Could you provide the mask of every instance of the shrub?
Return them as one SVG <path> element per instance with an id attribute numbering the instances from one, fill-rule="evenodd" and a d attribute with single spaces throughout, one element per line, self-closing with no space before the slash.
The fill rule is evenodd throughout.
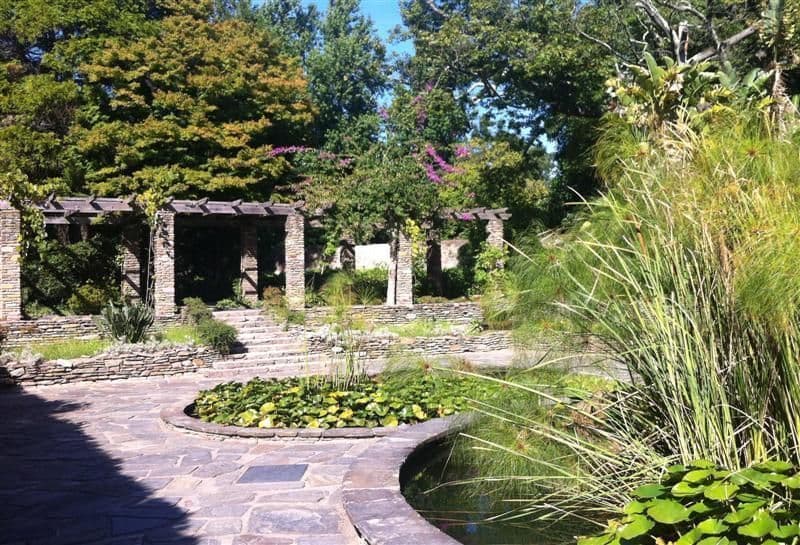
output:
<path id="1" fill-rule="evenodd" d="M 206 320 L 212 319 L 212 312 L 202 299 L 194 297 L 184 298 L 183 302 L 187 318 L 190 324 L 196 325 Z"/>
<path id="2" fill-rule="evenodd" d="M 241 302 L 235 299 L 229 298 L 218 300 L 215 305 L 215 309 L 220 310 L 235 310 L 240 309 L 246 307 Z"/>
<path id="3" fill-rule="evenodd" d="M 627 545 L 649 545 L 653 543 L 673 543 L 677 545 L 729 545 L 738 543 L 761 544 L 795 543 L 800 532 L 800 508 L 797 503 L 800 498 L 800 478 L 794 465 L 781 461 L 767 461 L 736 472 L 721 470 L 710 461 L 700 460 L 686 466 L 676 465 L 669 467 L 660 482 L 641 486 L 633 492 L 636 499 L 623 508 L 624 516 L 609 522 L 607 529 L 598 536 L 580 538 L 577 545 L 602 545 L 623 543 Z"/>
<path id="4" fill-rule="evenodd" d="M 85 284 L 76 289 L 75 293 L 72 294 L 67 301 L 66 306 L 70 312 L 77 315 L 97 314 L 117 295 L 110 290 L 101 288 L 91 284 Z"/>
<path id="5" fill-rule="evenodd" d="M 262 304 L 267 308 L 272 307 L 285 306 L 284 293 L 280 288 L 273 286 L 269 286 L 264 289 L 262 293 Z"/>
<path id="6" fill-rule="evenodd" d="M 31 251 L 21 263 L 21 273 L 24 287 L 23 294 L 25 304 L 37 303 L 59 311 L 65 311 L 67 301 L 82 285 L 90 284 L 113 291 L 119 284 L 120 269 L 117 260 L 116 237 L 103 235 L 84 241 L 66 245 L 54 240 L 49 240 Z"/>
<path id="7" fill-rule="evenodd" d="M 141 303 L 129 304 L 119 304 L 109 303 L 102 311 L 100 316 L 95 321 L 103 335 L 118 341 L 129 343 L 137 343 L 143 341 L 154 322 L 154 316 L 151 308 Z"/>
<path id="8" fill-rule="evenodd" d="M 237 331 L 233 326 L 214 319 L 208 319 L 200 322 L 196 327 L 197 334 L 202 343 L 215 349 L 222 354 L 229 354 L 237 339 Z"/>

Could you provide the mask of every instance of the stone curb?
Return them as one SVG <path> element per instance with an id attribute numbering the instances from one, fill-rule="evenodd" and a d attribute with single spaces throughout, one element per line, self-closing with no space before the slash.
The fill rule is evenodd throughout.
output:
<path id="1" fill-rule="evenodd" d="M 345 511 L 359 534 L 368 545 L 462 545 L 428 522 L 409 505 L 402 494 L 400 484 L 400 472 L 404 463 L 413 452 L 452 433 L 461 427 L 462 416 L 436 419 L 408 427 L 389 437 L 383 439 L 359 456 L 345 477 L 342 494 Z"/>
<path id="2" fill-rule="evenodd" d="M 302 439 L 368 439 L 391 436 L 405 430 L 413 429 L 417 426 L 402 425 L 397 427 L 355 428 L 316 429 L 310 428 L 253 428 L 218 424 L 204 421 L 189 415 L 194 403 L 187 404 L 183 403 L 178 405 L 167 407 L 161 410 L 160 417 L 163 422 L 172 427 L 182 430 L 211 435 L 240 438 L 287 439 L 297 438 Z"/>

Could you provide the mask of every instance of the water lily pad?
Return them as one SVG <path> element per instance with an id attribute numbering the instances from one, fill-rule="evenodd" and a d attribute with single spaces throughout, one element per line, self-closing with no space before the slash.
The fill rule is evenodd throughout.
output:
<path id="1" fill-rule="evenodd" d="M 648 485 L 643 485 L 634 490 L 633 495 L 639 498 L 645 499 L 656 498 L 661 496 L 665 494 L 666 488 L 659 484 L 646 484 Z"/>
<path id="2" fill-rule="evenodd" d="M 698 539 L 702 537 L 702 533 L 695 528 L 681 535 L 679 539 L 675 543 L 675 545 L 694 545 Z"/>
<path id="3" fill-rule="evenodd" d="M 647 510 L 647 514 L 657 522 L 665 524 L 674 524 L 688 520 L 691 513 L 691 511 L 677 501 L 666 499 L 656 499 L 651 502 L 651 506 Z"/>
<path id="4" fill-rule="evenodd" d="M 695 496 L 699 495 L 703 493 L 706 487 L 703 485 L 694 485 L 689 483 L 685 481 L 680 481 L 673 486 L 671 490 L 672 494 L 677 497 L 688 497 Z"/>
<path id="5" fill-rule="evenodd" d="M 635 514 L 630 517 L 630 521 L 621 528 L 618 532 L 620 538 L 628 540 L 647 534 L 656 524 L 646 516 L 639 514 Z"/>
<path id="6" fill-rule="evenodd" d="M 745 525 L 738 527 L 737 532 L 741 535 L 756 538 L 761 538 L 778 528 L 778 524 L 767 511 L 760 511 L 754 515 L 752 521 Z"/>
<path id="7" fill-rule="evenodd" d="M 721 520 L 713 518 L 709 518 L 699 523 L 696 527 L 702 534 L 707 535 L 718 535 L 726 531 L 730 527 Z"/>
<path id="8" fill-rule="evenodd" d="M 772 460 L 764 462 L 755 465 L 754 468 L 761 471 L 776 473 L 786 473 L 790 471 L 794 468 L 794 465 L 788 462 L 779 460 Z"/>
<path id="9" fill-rule="evenodd" d="M 688 483 L 697 484 L 704 482 L 714 474 L 714 471 L 709 469 L 699 469 L 697 470 L 693 470 L 689 472 L 684 475 L 683 480 Z"/>
<path id="10" fill-rule="evenodd" d="M 759 509 L 764 505 L 764 501 L 755 502 L 741 505 L 737 510 L 725 516 L 724 521 L 731 524 L 737 525 L 742 524 L 750 520 Z"/>
<path id="11" fill-rule="evenodd" d="M 733 542 L 727 538 L 722 536 L 711 536 L 703 539 L 698 542 L 697 545 L 730 545 L 735 542 Z"/>
<path id="12" fill-rule="evenodd" d="M 633 514 L 639 514 L 644 512 L 648 504 L 635 500 L 626 505 L 623 509 L 623 513 L 630 515 Z"/>
<path id="13" fill-rule="evenodd" d="M 735 484 L 727 482 L 715 482 L 707 487 L 703 493 L 706 498 L 715 501 L 728 501 L 734 496 L 739 489 L 739 487 Z"/>

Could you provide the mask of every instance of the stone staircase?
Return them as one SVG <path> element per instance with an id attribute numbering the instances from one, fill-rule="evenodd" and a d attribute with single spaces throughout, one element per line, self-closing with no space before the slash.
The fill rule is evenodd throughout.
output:
<path id="1" fill-rule="evenodd" d="M 309 354 L 303 337 L 292 331 L 286 331 L 283 326 L 259 309 L 242 310 L 218 311 L 213 312 L 215 318 L 235 327 L 238 332 L 238 342 L 229 356 L 214 364 L 214 369 L 218 371 L 238 371 L 280 375 L 293 374 L 322 370 L 330 360 L 321 354 Z"/>

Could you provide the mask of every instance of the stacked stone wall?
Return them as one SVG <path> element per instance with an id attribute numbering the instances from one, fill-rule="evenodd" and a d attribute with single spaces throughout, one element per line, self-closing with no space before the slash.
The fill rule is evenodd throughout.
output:
<path id="1" fill-rule="evenodd" d="M 4 345 L 12 347 L 30 344 L 35 344 L 55 340 L 75 338 L 96 338 L 100 335 L 93 316 L 82 315 L 80 316 L 53 316 L 45 317 L 34 320 L 17 320 L 0 322 L 0 329 L 5 336 Z M 165 327 L 178 324 L 183 320 L 180 315 L 173 315 L 157 319 L 156 327 Z"/>
<path id="2" fill-rule="evenodd" d="M 358 349 L 360 357 L 372 360 L 384 359 L 397 354 L 417 355 L 421 356 L 477 353 L 511 349 L 513 346 L 511 333 L 507 331 L 495 331 L 472 335 L 464 334 L 409 338 L 402 338 L 395 334 L 388 333 L 382 334 L 364 335 L 359 338 Z M 334 357 L 343 351 L 336 336 L 312 333 L 307 336 L 307 345 L 310 353 L 328 355 Z"/>
<path id="3" fill-rule="evenodd" d="M 350 307 L 349 312 L 355 317 L 376 325 L 401 325 L 417 320 L 435 320 L 460 325 L 474 323 L 483 321 L 483 313 L 478 303 L 432 303 L 428 304 L 416 304 L 410 307 L 403 307 L 379 305 L 357 305 Z M 313 307 L 305 310 L 307 324 L 313 326 L 324 325 L 334 311 L 329 307 Z"/>
<path id="4" fill-rule="evenodd" d="M 21 355 L 6 354 L 0 357 L 0 381 L 6 384 L 35 385 L 62 384 L 76 382 L 111 380 L 139 377 L 174 375 L 194 372 L 207 367 L 222 358 L 219 353 L 208 347 L 192 345 L 137 344 L 116 346 L 95 356 L 68 360 L 45 360 L 35 355 Z"/>

